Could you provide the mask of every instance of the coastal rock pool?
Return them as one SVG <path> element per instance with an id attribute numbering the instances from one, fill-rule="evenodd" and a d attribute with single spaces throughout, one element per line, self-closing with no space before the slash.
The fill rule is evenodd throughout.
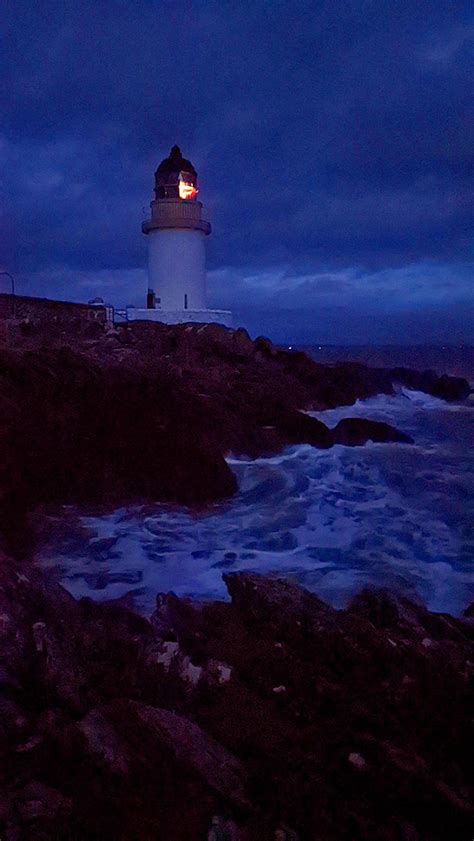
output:
<path id="1" fill-rule="evenodd" d="M 423 600 L 431 610 L 460 613 L 474 597 L 474 484 L 472 476 L 474 431 L 473 406 L 449 404 L 424 394 L 403 389 L 393 396 L 384 395 L 314 415 L 332 427 L 343 417 L 361 416 L 393 424 L 413 437 L 415 444 L 370 444 L 353 448 L 338 446 L 321 451 L 306 445 L 295 446 L 272 458 L 228 458 L 239 482 L 239 493 L 231 500 L 199 514 L 159 504 L 118 509 L 106 515 L 81 514 L 80 527 L 67 539 L 54 538 L 42 550 L 37 560 L 42 566 L 56 568 L 61 583 L 76 597 L 88 596 L 102 601 L 124 597 L 145 615 L 153 611 L 157 592 L 173 590 L 177 595 L 206 599 L 227 597 L 221 573 L 245 569 L 292 578 L 339 608 L 356 592 L 366 585 L 382 586 Z"/>

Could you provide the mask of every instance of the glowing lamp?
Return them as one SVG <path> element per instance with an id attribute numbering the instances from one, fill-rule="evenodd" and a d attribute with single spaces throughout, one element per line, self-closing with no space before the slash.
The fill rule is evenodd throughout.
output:
<path id="1" fill-rule="evenodd" d="M 179 195 L 180 199 L 184 200 L 188 200 L 193 199 L 197 196 L 198 190 L 196 186 L 192 183 L 188 181 L 182 180 L 180 177 L 179 184 Z"/>

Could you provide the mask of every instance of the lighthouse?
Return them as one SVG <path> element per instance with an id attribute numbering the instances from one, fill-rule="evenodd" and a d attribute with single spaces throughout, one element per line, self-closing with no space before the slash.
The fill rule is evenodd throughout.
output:
<path id="1" fill-rule="evenodd" d="M 211 234 L 211 224 L 203 218 L 203 205 L 198 199 L 197 173 L 192 163 L 183 157 L 179 147 L 174 144 L 168 157 L 160 163 L 155 173 L 154 198 L 150 204 L 151 216 L 141 225 L 148 242 L 148 289 L 146 309 L 129 308 L 129 318 L 161 321 L 169 324 L 184 322 L 213 322 L 231 326 L 231 312 L 207 309 L 205 253 L 206 238 Z"/>

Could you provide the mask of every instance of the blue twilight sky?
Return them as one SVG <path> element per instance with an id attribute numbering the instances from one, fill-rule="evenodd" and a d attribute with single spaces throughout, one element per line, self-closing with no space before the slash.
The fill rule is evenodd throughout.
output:
<path id="1" fill-rule="evenodd" d="M 470 98 L 474 20 L 467 17 L 468 4 L 451 0 L 148 0 L 6 0 L 3 9 L 1 61 L 4 93 L 0 129 L 0 161 L 2 177 L 1 266 L 15 275 L 19 292 L 80 300 L 99 295 L 117 305 L 144 302 L 146 290 L 146 240 L 140 229 L 144 210 L 152 199 L 153 171 L 175 141 L 197 167 L 205 211 L 214 228 L 208 243 L 209 305 L 234 309 L 237 323 L 281 341 L 352 343 L 473 342 L 470 174 L 472 170 L 472 102 Z M 0 277 L 2 291 L 7 289 L 7 278 Z"/>

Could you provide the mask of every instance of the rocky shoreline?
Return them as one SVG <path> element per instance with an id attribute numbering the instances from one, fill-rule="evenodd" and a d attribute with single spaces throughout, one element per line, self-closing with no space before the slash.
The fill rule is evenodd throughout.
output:
<path id="1" fill-rule="evenodd" d="M 324 449 L 337 443 L 356 446 L 369 440 L 410 442 L 408 435 L 386 424 L 358 418 L 342 420 L 333 431 L 305 412 L 349 404 L 379 393 L 393 394 L 394 382 L 450 400 L 461 400 L 471 392 L 467 380 L 401 369 L 372 369 L 352 362 L 321 366 L 305 354 L 280 350 L 263 338 L 252 341 L 244 330 L 233 331 L 216 325 L 162 325 L 158 323 L 136 323 L 118 327 L 86 322 L 67 334 L 55 334 L 39 325 L 24 324 L 24 334 L 19 330 L 14 347 L 0 348 L 0 518 L 5 550 L 16 556 L 28 556 L 34 542 L 27 515 L 43 504 L 110 504 L 149 499 L 199 506 L 228 497 L 236 491 L 235 479 L 224 458 L 230 452 L 254 457 L 279 452 L 288 444 L 307 443 Z"/>
<path id="2" fill-rule="evenodd" d="M 151 622 L 116 604 L 98 604 L 86 599 L 77 602 L 39 570 L 2 559 L 0 574 L 2 594 L 1 643 L 3 652 L 0 737 L 3 760 L 0 773 L 0 832 L 7 841 L 59 839 L 189 841 L 205 837 L 213 813 L 226 815 L 236 841 L 272 840 L 275 827 L 282 821 L 310 841 L 443 841 L 447 838 L 469 839 L 474 815 L 471 807 L 469 730 L 474 669 L 473 620 L 432 614 L 419 605 L 383 592 L 362 592 L 345 611 L 337 611 L 291 583 L 251 574 L 225 576 L 232 603 L 197 604 L 168 594 L 159 596 Z"/>
<path id="3" fill-rule="evenodd" d="M 0 559 L 0 837 L 10 841 L 100 841 L 186 841 L 205 837 L 212 814 L 226 814 L 235 841 L 271 840 L 279 822 L 296 829 L 302 841 L 440 841 L 471 838 L 474 815 L 470 803 L 468 740 L 474 666 L 472 607 L 462 619 L 430 613 L 419 605 L 382 591 L 362 592 L 346 610 L 337 611 L 291 583 L 246 573 L 225 576 L 231 602 L 199 604 L 162 593 L 150 621 L 121 605 L 76 601 L 47 574 L 31 565 L 34 548 L 49 523 L 41 510 L 59 504 L 106 505 L 151 499 L 200 507 L 234 493 L 236 483 L 225 454 L 268 455 L 294 443 L 359 445 L 367 440 L 410 442 L 404 431 L 367 419 L 347 419 L 331 430 L 306 413 L 393 391 L 394 382 L 454 401 L 470 394 L 466 380 L 399 369 L 372 369 L 356 364 L 319 365 L 304 354 L 280 350 L 267 341 L 215 326 L 139 324 L 116 327 L 93 323 L 56 337 L 38 325 L 24 324 L 13 347 L 0 347 L 0 538 L 3 549 Z"/>

